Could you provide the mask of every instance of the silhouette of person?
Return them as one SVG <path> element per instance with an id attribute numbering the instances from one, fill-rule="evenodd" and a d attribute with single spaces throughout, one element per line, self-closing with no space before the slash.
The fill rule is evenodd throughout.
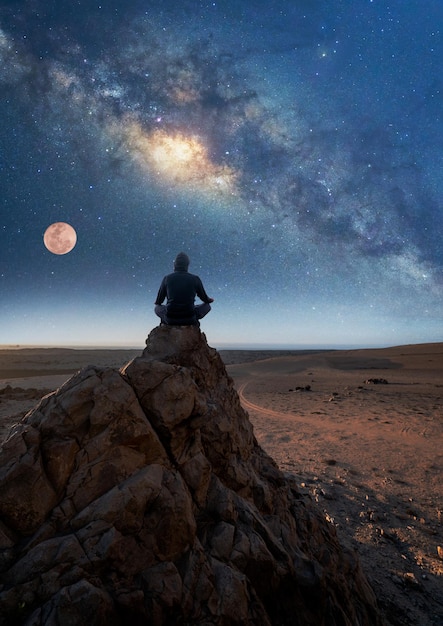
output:
<path id="1" fill-rule="evenodd" d="M 188 256 L 183 252 L 179 252 L 174 261 L 174 271 L 163 278 L 155 303 L 155 313 L 161 319 L 161 323 L 169 325 L 199 325 L 199 320 L 209 313 L 211 309 L 210 303 L 215 300 L 207 295 L 200 278 L 196 275 L 189 273 L 188 269 L 190 261 Z M 195 305 L 196 295 L 203 303 Z M 163 303 L 166 298 L 166 304 Z"/>

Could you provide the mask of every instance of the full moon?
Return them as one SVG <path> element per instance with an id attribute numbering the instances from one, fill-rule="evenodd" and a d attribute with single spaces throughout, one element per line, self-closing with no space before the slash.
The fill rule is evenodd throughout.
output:
<path id="1" fill-rule="evenodd" d="M 43 238 L 44 244 L 48 250 L 54 254 L 63 255 L 71 251 L 75 247 L 77 240 L 77 235 L 75 229 L 70 224 L 63 222 L 57 222 L 50 225 L 46 230 Z"/>

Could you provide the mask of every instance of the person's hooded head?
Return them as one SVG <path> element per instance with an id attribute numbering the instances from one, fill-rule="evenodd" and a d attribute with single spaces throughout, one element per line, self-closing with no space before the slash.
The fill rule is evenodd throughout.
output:
<path id="1" fill-rule="evenodd" d="M 178 253 L 174 261 L 174 270 L 177 271 L 187 271 L 189 266 L 190 260 L 188 256 L 183 252 L 179 252 L 181 253 Z"/>

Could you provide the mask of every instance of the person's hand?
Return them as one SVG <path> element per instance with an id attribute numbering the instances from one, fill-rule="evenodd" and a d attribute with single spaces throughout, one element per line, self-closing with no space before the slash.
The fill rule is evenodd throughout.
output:
<path id="1" fill-rule="evenodd" d="M 214 299 L 213 298 L 209 298 L 209 303 L 215 302 L 214 301 Z"/>

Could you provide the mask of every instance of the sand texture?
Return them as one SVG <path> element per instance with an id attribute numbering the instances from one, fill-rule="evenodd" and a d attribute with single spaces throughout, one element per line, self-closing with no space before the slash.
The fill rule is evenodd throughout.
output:
<path id="1" fill-rule="evenodd" d="M 374 350 L 284 352 L 220 351 L 234 381 L 244 407 L 249 413 L 257 439 L 283 470 L 296 475 L 301 490 L 311 495 L 330 522 L 336 526 L 341 542 L 357 550 L 384 612 L 388 625 L 443 626 L 443 344 L 429 344 Z M 142 352 L 133 350 L 33 350 L 0 350 L 0 435 L 3 440 L 12 426 L 46 394 L 60 386 L 72 373 L 89 364 L 119 367 Z"/>

